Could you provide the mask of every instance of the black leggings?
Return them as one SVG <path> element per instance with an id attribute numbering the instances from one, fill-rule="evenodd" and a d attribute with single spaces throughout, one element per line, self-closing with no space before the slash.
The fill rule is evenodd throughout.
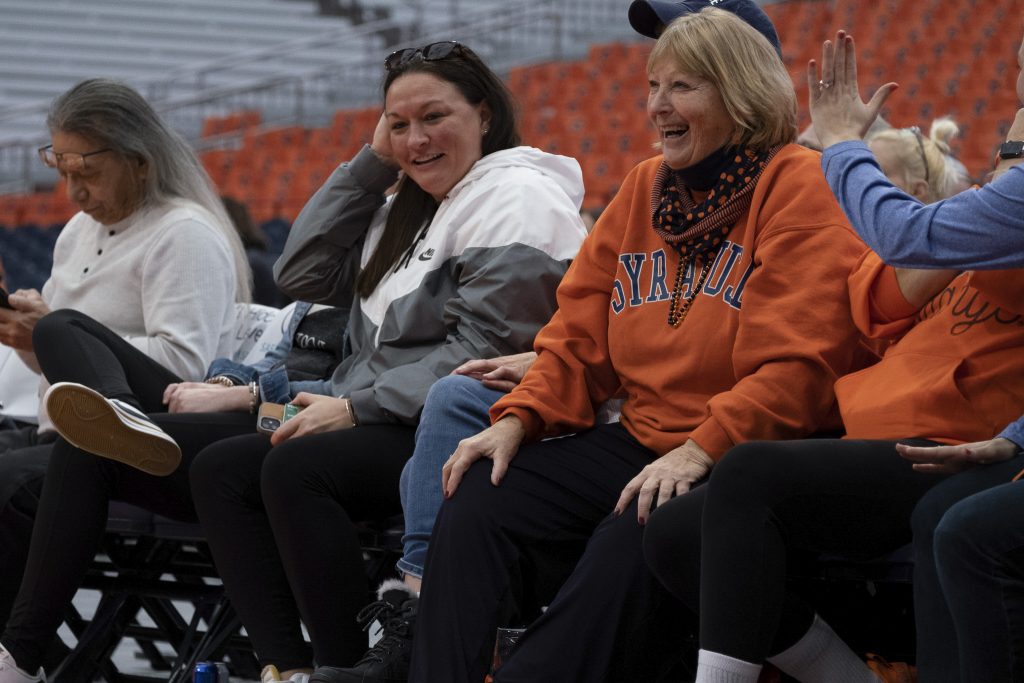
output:
<path id="1" fill-rule="evenodd" d="M 388 517 L 401 512 L 398 483 L 401 472 L 414 447 L 413 427 L 372 425 L 292 439 L 274 448 L 263 435 L 247 435 L 219 442 L 199 453 L 190 474 L 196 505 L 228 595 L 252 639 L 262 665 L 274 664 L 281 670 L 319 665 L 350 666 L 366 649 L 366 637 L 354 619 L 371 595 L 354 521 Z M 300 633 L 300 614 L 311 635 L 313 654 Z"/>
<path id="2" fill-rule="evenodd" d="M 108 398 L 123 400 L 147 412 L 162 412 L 165 408 L 161 400 L 168 384 L 182 382 L 181 378 L 130 344 L 107 327 L 90 317 L 77 311 L 65 309 L 53 312 L 38 321 L 33 334 L 34 350 L 42 372 L 49 382 L 76 382 L 91 388 Z"/>
<path id="3" fill-rule="evenodd" d="M 31 535 L 44 475 L 50 455 L 53 439 L 50 434 L 39 435 L 34 427 L 0 430 L 0 623 L 6 623 L 19 587 L 26 562 Z"/>
<path id="4" fill-rule="evenodd" d="M 702 512 L 689 504 L 685 496 L 668 502 L 653 513 L 644 538 L 645 554 L 654 573 L 682 601 L 700 612 L 701 648 L 758 664 L 794 644 L 812 624 L 815 610 L 786 590 L 787 554 L 795 550 L 842 555 L 857 560 L 881 556 L 911 541 L 910 515 L 919 499 L 945 476 L 917 472 L 894 450 L 895 441 L 813 439 L 783 442 L 753 442 L 735 447 L 713 468 Z M 699 558 L 691 552 L 695 537 L 701 537 Z M 932 442 L 905 440 L 918 446 Z"/>
<path id="5" fill-rule="evenodd" d="M 117 462 L 91 455 L 57 438 L 47 469 L 22 582 L 0 641 L 12 653 L 20 668 L 36 671 L 60 624 L 65 609 L 80 584 L 104 532 L 109 500 L 122 500 L 178 520 L 196 521 L 186 472 L 195 453 L 213 441 L 254 430 L 253 416 L 241 413 L 214 413 L 210 414 L 164 414 L 152 416 L 180 445 L 184 457 L 178 469 L 167 477 L 156 477 Z M 32 337 L 38 361 L 49 382 L 75 381 L 149 411 L 160 410 L 164 387 L 178 378 L 95 320 L 74 311 L 58 311 L 39 320 Z"/>

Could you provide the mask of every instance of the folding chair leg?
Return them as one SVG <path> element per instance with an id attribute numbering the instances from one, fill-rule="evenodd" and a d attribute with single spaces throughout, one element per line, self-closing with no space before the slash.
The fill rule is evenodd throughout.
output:
<path id="1" fill-rule="evenodd" d="M 120 639 L 119 635 L 134 617 L 140 606 L 139 598 L 121 592 L 103 595 L 89 625 L 79 638 L 77 645 L 51 677 L 52 683 L 90 683 L 108 660 Z"/>
<path id="2" fill-rule="evenodd" d="M 168 683 L 188 683 L 196 663 L 208 658 L 213 653 L 222 649 L 228 640 L 240 628 L 241 623 L 226 597 L 218 600 L 209 618 L 206 630 L 199 642 L 193 647 L 191 642 L 198 630 L 201 610 L 197 608 L 192 620 L 186 640 L 180 650 L 179 660 Z"/>

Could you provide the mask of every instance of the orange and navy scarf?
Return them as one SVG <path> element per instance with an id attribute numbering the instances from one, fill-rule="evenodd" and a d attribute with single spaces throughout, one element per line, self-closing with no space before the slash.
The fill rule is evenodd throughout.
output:
<path id="1" fill-rule="evenodd" d="M 754 189 L 764 169 L 782 146 L 763 151 L 738 147 L 720 151 L 721 162 L 715 164 L 718 168 L 718 178 L 701 202 L 694 202 L 685 181 L 686 172 L 674 172 L 663 162 L 657 173 L 652 191 L 652 227 L 659 236 L 680 255 L 671 298 L 668 322 L 673 327 L 678 326 L 685 317 L 693 300 L 702 287 L 712 264 L 725 238 L 737 220 L 749 207 Z M 689 298 L 680 306 L 681 291 L 685 273 L 691 263 L 699 259 L 702 263 L 701 272 Z"/>

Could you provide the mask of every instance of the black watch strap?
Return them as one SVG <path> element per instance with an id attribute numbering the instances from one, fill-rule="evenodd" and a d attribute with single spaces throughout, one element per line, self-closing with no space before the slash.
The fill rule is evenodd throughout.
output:
<path id="1" fill-rule="evenodd" d="M 1024 157 L 1024 141 L 1014 140 L 1004 142 L 1000 145 L 998 155 L 1000 159 L 1015 159 Z"/>

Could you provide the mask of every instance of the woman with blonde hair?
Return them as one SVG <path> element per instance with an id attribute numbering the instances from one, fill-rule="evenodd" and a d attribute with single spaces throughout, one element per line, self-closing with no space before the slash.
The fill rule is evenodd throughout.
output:
<path id="1" fill-rule="evenodd" d="M 960 179 L 955 167 L 950 164 L 950 141 L 959 134 L 959 126 L 949 117 L 942 117 L 933 121 L 927 138 L 917 126 L 906 128 L 891 128 L 867 135 L 866 142 L 886 176 L 900 189 L 924 203 L 932 203 L 952 195 L 958 190 Z"/>
<path id="2" fill-rule="evenodd" d="M 850 368 L 856 345 L 846 300 L 845 276 L 863 250 L 825 186 L 815 154 L 795 144 L 795 95 L 764 13 L 751 2 L 726 1 L 713 7 L 695 2 L 663 31 L 647 63 L 648 116 L 659 134 L 661 154 L 633 168 L 591 233 L 558 290 L 559 311 L 536 338 L 537 359 L 520 384 L 491 408 L 492 426 L 461 443 L 442 470 L 445 496 L 428 551 L 413 649 L 412 682 L 479 682 L 487 671 L 496 625 L 531 623 L 514 653 L 495 674 L 495 681 L 655 681 L 678 653 L 687 619 L 646 569 L 640 548 L 645 524 L 653 506 L 674 497 L 702 499 L 702 483 L 721 455 L 738 441 L 804 436 L 830 423 L 832 381 Z M 617 395 L 625 396 L 620 423 L 595 425 L 596 406 Z M 550 605 L 536 621 L 538 605 Z"/>

